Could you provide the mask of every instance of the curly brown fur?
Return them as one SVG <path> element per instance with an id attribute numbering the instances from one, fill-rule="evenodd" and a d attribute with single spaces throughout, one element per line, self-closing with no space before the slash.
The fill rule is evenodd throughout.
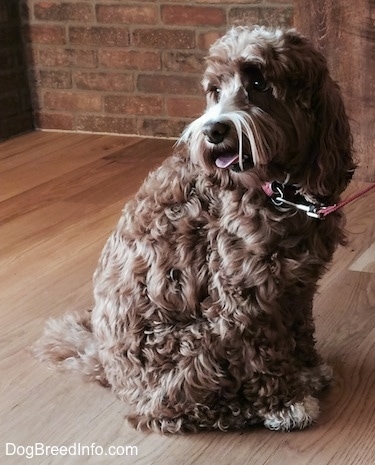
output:
<path id="1" fill-rule="evenodd" d="M 354 167 L 349 126 L 338 87 L 330 78 L 324 58 L 302 37 L 292 30 L 287 31 L 256 28 L 235 28 L 211 47 L 203 82 L 207 97 L 207 111 L 185 130 L 173 156 L 149 176 L 134 199 L 126 205 L 116 229 L 107 241 L 94 277 L 95 308 L 85 324 L 77 313 L 49 324 L 37 348 L 39 356 L 64 368 L 76 370 L 110 385 L 115 393 L 132 407 L 131 421 L 134 425 L 164 432 L 195 431 L 202 429 L 240 429 L 260 421 L 271 429 L 305 428 L 316 419 L 319 411 L 318 401 L 312 396 L 330 382 L 331 373 L 315 349 L 312 303 L 318 280 L 323 274 L 338 244 L 344 243 L 343 214 L 337 211 L 321 222 L 293 209 L 277 209 L 260 188 L 265 181 L 289 179 L 301 195 L 316 201 L 336 202 L 350 180 Z"/>

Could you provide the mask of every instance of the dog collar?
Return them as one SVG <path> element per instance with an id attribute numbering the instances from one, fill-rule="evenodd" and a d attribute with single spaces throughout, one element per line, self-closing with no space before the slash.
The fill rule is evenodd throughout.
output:
<path id="1" fill-rule="evenodd" d="M 328 215 L 342 208 L 346 205 L 353 202 L 375 188 L 375 183 L 371 184 L 342 201 L 336 204 L 330 205 L 325 205 L 317 201 L 313 201 L 309 199 L 300 192 L 296 186 L 288 184 L 289 176 L 287 176 L 286 180 L 282 183 L 275 181 L 265 183 L 262 185 L 262 189 L 276 207 L 285 211 L 289 208 L 294 208 L 305 212 L 307 216 L 317 219 L 323 219 Z"/>
<path id="2" fill-rule="evenodd" d="M 296 186 L 276 181 L 268 182 L 262 185 L 263 190 L 277 208 L 285 211 L 291 208 L 305 212 L 307 216 L 317 219 L 323 219 L 326 215 L 326 210 L 330 208 L 316 201 L 312 201 L 298 191 Z"/>

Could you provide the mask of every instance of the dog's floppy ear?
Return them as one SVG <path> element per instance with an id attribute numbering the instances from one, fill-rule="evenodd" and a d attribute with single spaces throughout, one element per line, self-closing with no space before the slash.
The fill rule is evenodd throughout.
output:
<path id="1" fill-rule="evenodd" d="M 353 159 L 353 153 L 352 138 L 349 124 L 339 86 L 332 79 L 326 69 L 322 69 L 317 82 L 312 83 L 311 105 L 310 109 L 313 120 L 313 128 L 308 164 L 306 171 L 306 187 L 311 194 L 336 200 L 348 184 L 354 172 L 355 166 Z"/>
<path id="2" fill-rule="evenodd" d="M 310 41 L 298 34 L 293 30 L 285 32 L 285 46 L 294 57 L 290 71 L 299 85 L 299 91 L 298 95 L 299 103 L 307 112 L 311 127 L 310 136 L 311 137 L 302 169 L 300 181 L 304 190 L 311 195 L 333 200 L 337 200 L 342 191 L 346 188 L 354 172 L 353 149 L 350 127 L 339 86 L 333 81 L 329 73 L 326 60 L 323 55 L 314 48 Z"/>

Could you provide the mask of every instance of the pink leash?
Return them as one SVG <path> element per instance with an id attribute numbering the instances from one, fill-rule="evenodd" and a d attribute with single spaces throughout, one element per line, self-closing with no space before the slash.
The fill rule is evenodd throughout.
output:
<path id="1" fill-rule="evenodd" d="M 374 183 L 359 191 L 341 202 L 337 204 L 331 206 L 323 207 L 319 212 L 322 216 L 323 217 L 324 217 L 342 208 L 348 204 L 353 202 L 359 198 L 363 196 L 368 192 L 375 188 L 375 183 Z"/>

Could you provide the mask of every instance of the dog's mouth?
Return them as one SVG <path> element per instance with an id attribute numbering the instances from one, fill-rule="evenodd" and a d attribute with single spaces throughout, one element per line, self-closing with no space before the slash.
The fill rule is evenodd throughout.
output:
<path id="1" fill-rule="evenodd" d="M 221 169 L 230 169 L 236 172 L 245 171 L 254 167 L 254 164 L 251 156 L 246 154 L 242 154 L 242 161 L 239 153 L 234 152 L 232 153 L 215 153 L 214 151 L 213 155 L 214 161 L 216 166 Z"/>

